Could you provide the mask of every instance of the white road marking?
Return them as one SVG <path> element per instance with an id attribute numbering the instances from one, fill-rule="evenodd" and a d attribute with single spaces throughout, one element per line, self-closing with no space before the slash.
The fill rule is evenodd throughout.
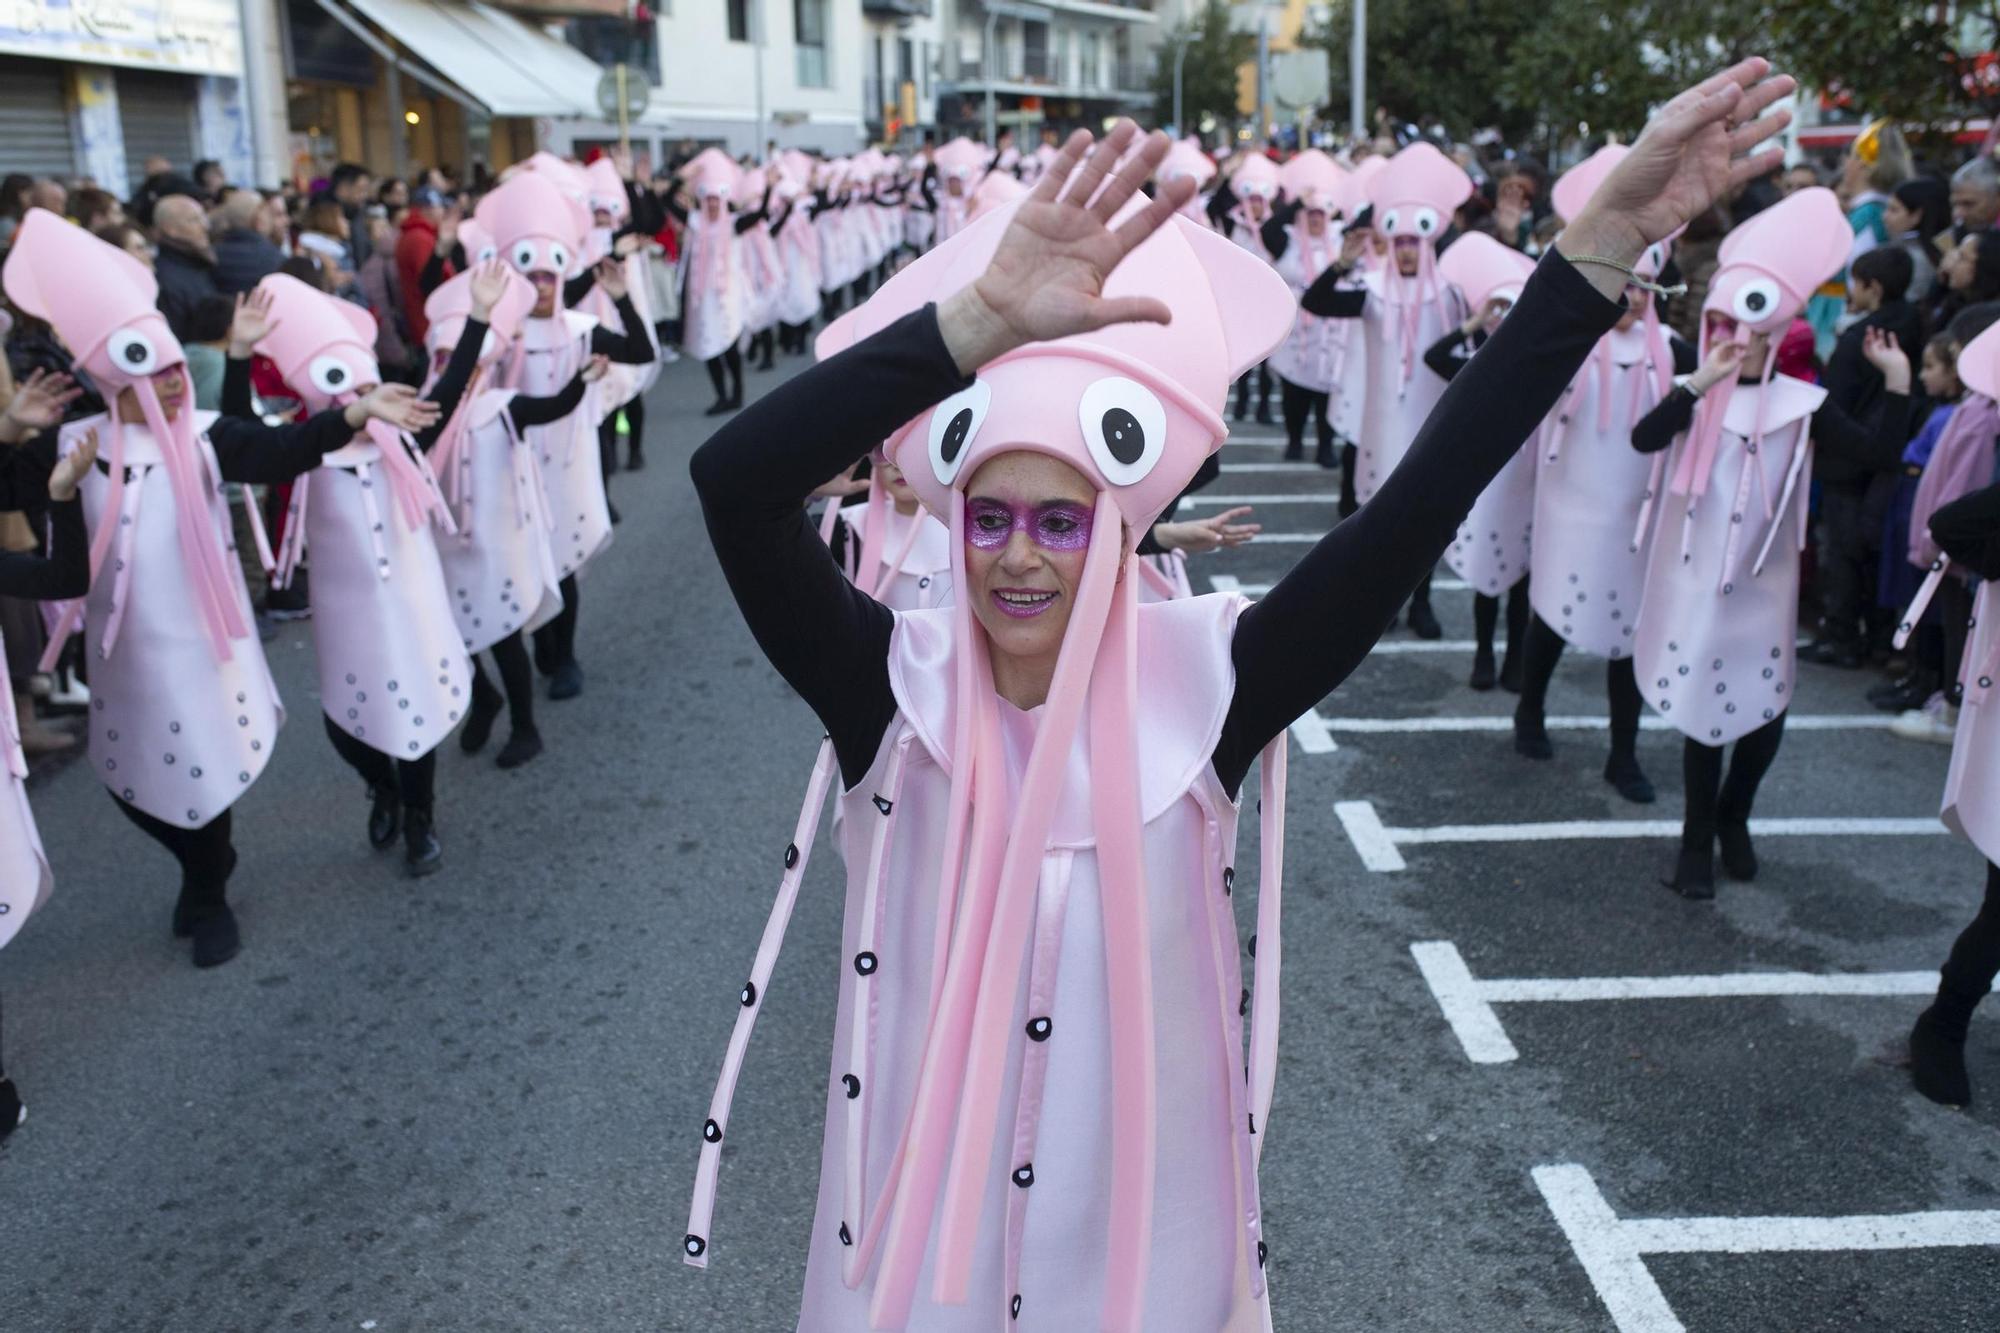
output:
<path id="1" fill-rule="evenodd" d="M 1308 493 L 1238 495 L 1211 494 L 1203 492 L 1182 497 L 1181 503 L 1185 505 L 1225 506 L 1289 504 L 1335 504 L 1339 498 L 1337 493 L 1314 494 Z"/>
<path id="2" fill-rule="evenodd" d="M 1325 469 L 1320 469 L 1308 462 L 1294 461 L 1282 461 L 1274 463 L 1241 463 L 1232 461 L 1225 465 L 1224 474 L 1230 476 L 1247 473 L 1287 473 L 1303 478 L 1318 476 L 1324 477 L 1329 475 Z"/>
<path id="3" fill-rule="evenodd" d="M 1214 591 L 1239 591 L 1247 596 L 1258 597 L 1267 594 L 1273 585 L 1266 583 L 1241 583 L 1235 576 L 1221 575 L 1211 575 L 1209 580 Z M 1435 578 L 1431 585 L 1433 592 L 1461 592 L 1470 590 L 1470 585 L 1463 580 L 1452 578 Z"/>
<path id="4" fill-rule="evenodd" d="M 1290 732 L 1305 754 L 1320 754 L 1334 752 L 1338 746 L 1328 731 L 1323 718 L 1317 712 L 1309 711 L 1290 724 Z"/>
<path id="5" fill-rule="evenodd" d="M 1605 839 L 1671 838 L 1680 836 L 1679 820 L 1602 820 L 1442 825 L 1423 827 L 1385 826 L 1370 801 L 1337 801 L 1335 811 L 1363 863 L 1371 870 L 1400 870 L 1406 867 L 1400 848 L 1433 844 L 1475 844 Z M 1749 830 L 1758 837 L 1844 837 L 1940 836 L 1948 832 L 1937 818 L 1856 817 L 1752 818 Z"/>
<path id="6" fill-rule="evenodd" d="M 1454 944 L 1447 941 L 1413 942 L 1411 951 L 1444 1016 L 1472 1062 L 1484 1064 L 1511 1062 L 1519 1057 L 1492 1007 L 1496 1003 L 1561 1002 L 1803 996 L 1873 997 L 1930 994 L 1938 986 L 1936 971 L 1885 973 L 1829 973 L 1777 972 L 1671 976 L 1475 979 Z"/>
<path id="7" fill-rule="evenodd" d="M 1512 715 L 1482 715 L 1396 718 L 1323 717 L 1322 724 L 1329 732 L 1363 734 L 1511 732 L 1513 725 Z M 1811 715 L 1787 714 L 1786 731 L 1828 731 L 1887 730 L 1894 716 L 1879 712 L 1866 715 Z M 1547 716 L 1545 723 L 1547 730 L 1608 730 L 1609 722 L 1606 716 L 1566 716 Z M 1673 729 L 1666 719 L 1648 713 L 1640 721 L 1641 730 L 1666 731 Z"/>
<path id="8" fill-rule="evenodd" d="M 1341 801 L 1335 803 L 1335 813 L 1367 869 L 1384 872 L 1404 870 L 1407 866 L 1395 843 L 1381 823 L 1372 803 L 1367 801 Z"/>
<path id="9" fill-rule="evenodd" d="M 1532 1177 L 1620 1333 L 1686 1333 L 1646 1266 L 1644 1255 L 1674 1253 L 1727 1253 L 1828 1252 L 2000 1246 L 2000 1211 L 1961 1210 L 1835 1217 L 1618 1218 L 1585 1166 L 1572 1163 L 1535 1167 Z"/>

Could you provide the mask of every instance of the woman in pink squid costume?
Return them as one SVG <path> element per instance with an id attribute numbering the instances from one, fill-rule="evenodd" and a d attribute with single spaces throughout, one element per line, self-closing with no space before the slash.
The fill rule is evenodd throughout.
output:
<path id="1" fill-rule="evenodd" d="M 974 192 L 968 205 L 967 220 L 972 221 L 992 210 L 1016 202 L 1030 191 L 1010 174 L 995 172 L 987 174 Z"/>
<path id="2" fill-rule="evenodd" d="M 1123 121 L 1094 152 L 1080 130 L 1027 201 L 989 215 L 903 272 L 854 317 L 856 344 L 777 389 L 698 451 L 691 468 L 717 554 L 759 643 L 829 730 L 756 963 L 706 1121 L 684 1256 L 703 1267 L 735 1082 L 836 767 L 850 879 L 821 1176 L 799 1328 L 947 1332 L 1011 1326 L 1209 1333 L 1270 1328 L 1257 1174 L 1275 1076 L 1284 728 L 1361 661 L 1478 492 L 1529 435 L 1617 311 L 1622 277 L 1550 258 L 1373 503 L 1329 534 L 1258 604 L 1225 594 L 1140 606 L 1131 567 L 1134 539 L 1222 441 L 1229 379 L 1283 339 L 1292 297 L 1266 263 L 1174 215 L 1188 195 L 1180 182 L 1143 204 L 1132 197 L 1168 147 L 1161 135 L 1119 167 L 1135 128 Z M 1791 86 L 1751 60 L 1663 109 L 1604 208 L 1573 224 L 1571 241 L 1617 263 L 1777 157 L 1745 153 L 1785 122 L 1758 114 Z M 812 536 L 799 499 L 880 442 L 954 537 L 954 606 L 894 614 L 852 588 Z M 1245 992 L 1233 897 L 1238 791 L 1261 750 L 1263 831 L 1253 994 Z"/>
<path id="3" fill-rule="evenodd" d="M 819 237 L 822 258 L 821 281 L 823 310 L 829 319 L 845 309 L 850 286 L 859 275 L 860 267 L 854 236 L 846 221 L 846 215 L 852 203 L 852 162 L 843 158 L 824 163 L 816 174 L 817 192 L 810 211 L 814 227 Z"/>
<path id="4" fill-rule="evenodd" d="M 990 155 L 983 146 L 960 135 L 934 150 L 932 160 L 938 172 L 942 192 L 937 194 L 933 244 L 942 244 L 967 224 L 970 199 L 974 189 L 986 172 Z"/>
<path id="5" fill-rule="evenodd" d="M 46 500 L 49 526 L 48 553 L 0 551 L 0 595 L 32 600 L 65 601 L 85 596 L 90 584 L 89 541 L 78 487 L 95 462 L 98 443 L 95 433 L 86 433 L 72 450 L 48 468 L 19 451 L 32 437 L 57 426 L 65 409 L 81 394 L 66 377 L 37 371 L 18 387 L 0 417 L 0 507 L 21 509 Z M 28 774 L 12 690 L 0 691 L 0 948 L 4 948 L 53 893 L 53 877 L 24 788 Z M 0 1064 L 0 1141 L 25 1121 L 26 1111 L 16 1086 Z"/>
<path id="6" fill-rule="evenodd" d="M 1268 263 L 1273 259 L 1262 232 L 1271 218 L 1281 189 L 1279 167 L 1261 152 L 1239 152 L 1207 204 L 1207 215 L 1215 230 Z M 1261 363 L 1240 378 L 1235 387 L 1235 405 L 1230 419 L 1242 423 L 1247 415 L 1254 380 L 1257 402 L 1254 420 L 1260 424 L 1275 424 L 1270 402 L 1273 383 L 1270 367 Z"/>
<path id="7" fill-rule="evenodd" d="M 1203 192 L 1216 177 L 1218 169 L 1215 163 L 1201 148 L 1197 140 L 1187 138 L 1176 141 L 1169 150 L 1158 171 L 1157 184 L 1161 189 L 1184 176 L 1194 182 L 1196 192 L 1182 209 L 1182 215 L 1198 225 L 1209 226 Z"/>
<path id="8" fill-rule="evenodd" d="M 618 166 L 608 157 L 599 157 L 583 169 L 593 224 L 585 249 L 583 274 L 565 289 L 565 303 L 597 319 L 601 326 L 620 334 L 638 333 L 654 346 L 655 358 L 642 365 L 620 365 L 605 369 L 597 394 L 603 418 L 599 426 L 600 465 L 607 481 L 617 469 L 617 425 L 622 413 L 628 433 L 627 471 L 643 469 L 644 395 L 656 381 L 662 364 L 658 358 L 657 313 L 651 306 L 651 236 L 643 224 L 634 229 L 631 196 Z M 594 282 L 595 268 L 607 259 L 622 270 L 625 288 L 641 321 L 637 331 L 624 327 L 614 299 Z M 585 288 L 580 300 L 573 288 L 580 286 Z"/>
<path id="9" fill-rule="evenodd" d="M 435 750 L 469 707 L 470 664 L 453 622 L 432 523 L 449 515 L 419 445 L 393 426 L 371 424 L 294 484 L 273 580 L 282 588 L 310 553 L 314 637 L 325 731 L 337 752 L 369 783 L 368 839 L 380 849 L 403 833 L 406 871 L 414 877 L 441 869 L 442 850 L 435 833 Z M 257 347 L 309 411 L 344 407 L 382 382 L 374 357 L 374 320 L 367 312 L 279 273 L 263 279 L 257 290 L 269 299 L 273 322 Z"/>
<path id="10" fill-rule="evenodd" d="M 1339 512 L 1343 518 L 1359 506 L 1352 481 L 1367 398 L 1369 350 L 1363 331 L 1346 322 L 1348 332 L 1339 343 L 1338 384 L 1331 398 L 1334 431 L 1340 446 L 1342 490 Z M 1389 162 L 1383 156 L 1368 156 L 1349 171 L 1352 212 L 1343 222 L 1343 262 L 1353 262 L 1349 282 L 1366 283 L 1372 274 L 1378 279 L 1387 259 L 1387 240 L 1372 227 L 1373 211 L 1368 205 L 1370 182 Z"/>
<path id="11" fill-rule="evenodd" d="M 1534 508 L 1535 453 L 1532 442 L 1504 467 L 1468 513 L 1446 555 L 1447 563 L 1474 591 L 1475 657 L 1469 683 L 1475 691 L 1491 690 L 1496 682 L 1514 692 L 1521 688 L 1520 669 L 1528 616 L 1528 580 Z M 1427 367 L 1448 383 L 1509 311 L 1535 266 L 1533 260 L 1481 232 L 1460 237 L 1438 261 L 1438 276 L 1457 291 L 1462 306 L 1470 312 L 1465 321 L 1429 346 L 1424 355 Z M 1496 672 L 1493 645 L 1503 594 L 1506 599 L 1507 641 L 1504 659 Z"/>
<path id="12" fill-rule="evenodd" d="M 1325 153 L 1310 149 L 1294 156 L 1280 171 L 1286 200 L 1263 229 L 1263 245 L 1297 299 L 1324 271 L 1341 261 L 1343 234 L 1332 218 L 1354 211 L 1344 172 Z M 1286 436 L 1285 461 L 1303 461 L 1303 436 L 1308 419 L 1317 415 L 1317 464 L 1329 470 L 1337 465 L 1329 397 L 1337 385 L 1340 359 L 1353 330 L 1351 321 L 1325 320 L 1301 311 L 1288 338 L 1270 357 L 1270 369 L 1278 378 Z"/>
<path id="13" fill-rule="evenodd" d="M 1824 390 L 1775 372 L 1775 341 L 1821 281 L 1840 269 L 1852 235 L 1834 194 L 1818 187 L 1800 190 L 1737 228 L 1724 240 L 1702 310 L 1701 366 L 1634 427 L 1633 446 L 1645 454 L 1668 449 L 1633 646 L 1635 676 L 1647 702 L 1683 735 L 1686 801 L 1680 850 L 1665 884 L 1688 898 L 1713 898 L 1716 847 L 1731 878 L 1751 880 L 1758 866 L 1747 827 L 1756 790 L 1778 750 L 1794 681 L 1801 548 L 1813 447 L 1896 450 L 1907 437 L 1909 366 L 1883 367 L 1886 391 L 1872 426 L 1860 426 L 1826 403 Z M 1725 780 L 1724 746 L 1736 745 Z"/>
<path id="14" fill-rule="evenodd" d="M 1656 792 L 1637 761 L 1636 742 L 1643 705 L 1632 657 L 1647 563 L 1646 512 L 1661 483 L 1662 454 L 1649 459 L 1629 448 L 1633 427 L 1672 390 L 1674 377 L 1696 368 L 1695 350 L 1663 327 L 1652 286 L 1658 282 L 1669 251 L 1665 244 L 1647 248 L 1626 291 L 1627 312 L 1600 343 L 1532 445 L 1537 454 L 1529 591 L 1531 605 L 1514 726 L 1515 751 L 1535 761 L 1554 757 L 1544 720 L 1547 688 L 1566 644 L 1605 659 L 1610 745 L 1604 776 L 1628 802 L 1651 804 Z M 1560 217 L 1576 217 L 1628 149 L 1612 144 L 1559 177 L 1551 194 Z"/>
<path id="15" fill-rule="evenodd" d="M 525 636 L 557 616 L 564 606 L 560 572 L 550 545 L 553 522 L 530 429 L 564 419 L 581 407 L 590 375 L 606 364 L 595 357 L 554 397 L 533 397 L 504 386 L 508 359 L 518 353 L 523 326 L 537 298 L 532 284 L 496 260 L 445 282 L 427 299 L 427 344 L 434 378 L 451 382 L 454 353 L 464 346 L 478 349 L 450 403 L 439 401 L 449 417 L 429 445 L 429 458 L 457 530 L 436 539 L 458 633 L 472 663 L 470 703 L 459 740 L 464 753 L 482 750 L 505 701 L 511 734 L 496 758 L 501 769 L 515 768 L 538 756 L 543 746 L 533 713 L 533 673 Z M 490 651 L 505 690 L 496 688 L 479 665 L 480 652 Z"/>
<path id="16" fill-rule="evenodd" d="M 693 199 L 691 208 L 669 198 L 667 208 L 685 227 L 680 263 L 683 295 L 683 353 L 704 362 L 717 397 L 706 413 L 720 416 L 742 405 L 742 343 L 749 296 L 740 235 L 756 222 L 745 225 L 730 213 L 729 201 L 736 193 L 741 173 L 736 164 L 717 149 L 706 149 L 681 169 L 681 177 Z"/>
<path id="17" fill-rule="evenodd" d="M 783 280 L 774 301 L 779 347 L 788 352 L 799 355 L 807 351 L 807 336 L 821 309 L 820 271 L 821 259 L 819 239 L 810 218 L 809 165 L 804 176 L 793 175 L 795 169 L 788 156 L 786 167 L 772 188 L 776 208 L 768 226 L 776 246 L 777 262 Z"/>
<path id="18" fill-rule="evenodd" d="M 238 953 L 241 934 L 225 893 L 235 863 L 230 808 L 263 771 L 284 715 L 253 621 L 221 487 L 224 482 L 278 484 L 311 470 L 370 420 L 418 428 L 436 418 L 405 386 L 381 388 L 344 407 L 283 428 L 195 410 L 182 350 L 156 309 L 156 280 L 139 261 L 45 210 L 32 210 L 20 224 L 1 280 L 13 305 L 49 323 L 112 405 L 108 413 L 70 423 L 58 435 L 58 453 L 72 453 L 95 433 L 103 456 L 80 486 L 90 544 L 91 589 L 80 608 L 91 671 L 90 766 L 127 818 L 176 857 L 182 874 L 172 931 L 191 938 L 196 966 L 220 965 Z M 224 401 L 248 409 L 250 347 L 266 330 L 263 302 L 243 301 L 230 330 Z M 56 652 L 75 622 L 67 617 L 51 638 Z"/>
<path id="19" fill-rule="evenodd" d="M 762 370 L 773 370 L 776 344 L 777 302 L 785 283 L 772 228 L 770 210 L 776 184 L 765 168 L 754 168 L 741 173 L 735 195 L 737 222 L 749 221 L 750 225 L 739 230 L 738 241 L 745 281 L 744 330 L 748 340 L 745 355 Z"/>
<path id="20" fill-rule="evenodd" d="M 478 205 L 477 219 L 493 238 L 499 256 L 534 286 L 537 299 L 522 327 L 517 353 L 508 359 L 508 387 L 538 399 L 558 395 L 596 354 L 615 364 L 639 365 L 653 359 L 655 348 L 645 335 L 616 334 L 588 315 L 563 308 L 563 280 L 577 264 L 589 220 L 577 204 L 541 175 L 523 172 L 485 196 Z M 578 575 L 612 540 L 611 520 L 594 433 L 603 414 L 589 392 L 579 409 L 558 421 L 529 427 L 527 435 L 536 450 L 554 527 L 551 546 L 562 579 L 563 609 L 534 634 L 535 665 L 548 679 L 551 700 L 574 698 L 583 688 L 583 674 L 574 651 L 579 604 Z M 614 301 L 626 330 L 643 324 L 617 264 L 600 263 L 596 283 Z"/>

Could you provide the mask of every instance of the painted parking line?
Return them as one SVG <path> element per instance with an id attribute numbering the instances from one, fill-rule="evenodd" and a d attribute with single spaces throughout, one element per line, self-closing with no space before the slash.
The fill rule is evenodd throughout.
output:
<path id="1" fill-rule="evenodd" d="M 1213 590 L 1219 592 L 1240 592 L 1249 597 L 1260 597 L 1268 593 L 1272 585 L 1268 583 L 1243 583 L 1236 576 L 1222 575 L 1210 575 L 1209 581 Z M 1433 592 L 1458 592 L 1469 591 L 1469 585 L 1464 580 L 1452 578 L 1436 578 L 1431 585 Z"/>
<path id="2" fill-rule="evenodd" d="M 1385 826 L 1370 801 L 1337 801 L 1335 812 L 1365 865 L 1372 870 L 1389 871 L 1405 869 L 1401 848 L 1438 844 L 1485 844 L 1604 839 L 1676 838 L 1682 829 L 1677 820 L 1587 820 L 1514 823 L 1460 824 L 1414 827 Z M 1935 816 L 1908 818 L 1880 817 L 1752 818 L 1749 831 L 1760 837 L 1842 837 L 1943 836 L 1947 831 Z"/>
<path id="3" fill-rule="evenodd" d="M 1220 507 L 1254 505 L 1295 504 L 1336 504 L 1339 498 L 1337 493 L 1303 493 L 1234 495 L 1200 493 L 1182 496 L 1180 504 L 1187 505 L 1215 506 Z"/>
<path id="4" fill-rule="evenodd" d="M 1512 732 L 1512 714 L 1401 718 L 1321 717 L 1323 729 L 1336 734 L 1396 734 Z M 1839 731 L 1886 730 L 1894 719 L 1890 714 L 1877 712 L 1866 715 L 1813 715 L 1787 714 L 1786 731 Z M 1549 716 L 1544 721 L 1547 730 L 1608 731 L 1609 722 L 1606 716 Z M 1673 729 L 1665 719 L 1648 713 L 1640 719 L 1641 730 L 1668 731 Z"/>
<path id="5" fill-rule="evenodd" d="M 1963 1210 L 1831 1217 L 1752 1217 L 1618 1218 L 1586 1167 L 1571 1163 L 1535 1167 L 1532 1178 L 1620 1333 L 1686 1333 L 1646 1265 L 1645 1255 L 1705 1253 L 1749 1254 L 1985 1247 L 2000 1245 L 2000 1211 Z"/>
<path id="6" fill-rule="evenodd" d="M 1483 979 L 1474 977 L 1455 945 L 1447 941 L 1413 942 L 1411 952 L 1442 1013 L 1471 1062 L 1482 1064 L 1510 1063 L 1519 1057 L 1493 1006 L 1504 1003 L 1584 1002 L 1801 996 L 1860 997 L 1927 995 L 1937 990 L 1938 972 L 1850 973 L 1758 972 L 1709 975 Z"/>

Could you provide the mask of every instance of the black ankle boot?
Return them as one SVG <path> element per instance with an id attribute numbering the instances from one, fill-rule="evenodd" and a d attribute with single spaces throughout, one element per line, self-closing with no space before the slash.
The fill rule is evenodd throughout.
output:
<path id="1" fill-rule="evenodd" d="M 393 785 L 371 785 L 368 792 L 371 802 L 371 810 L 367 827 L 369 842 L 378 850 L 385 849 L 394 842 L 400 826 L 400 796 Z"/>
<path id="2" fill-rule="evenodd" d="M 1515 653 L 1511 637 L 1502 658 L 1498 678 L 1498 683 L 1502 689 L 1518 695 L 1522 688 L 1520 657 Z"/>
<path id="3" fill-rule="evenodd" d="M 0 1140 L 4 1140 L 11 1133 L 25 1123 L 26 1108 L 12 1079 L 0 1078 Z"/>
<path id="4" fill-rule="evenodd" d="M 236 956 L 241 946 L 239 926 L 227 903 L 191 922 L 192 960 L 197 968 L 210 968 L 227 962 Z"/>
<path id="5" fill-rule="evenodd" d="M 1293 441 L 1287 443 L 1282 455 L 1282 461 L 1293 462 L 1303 461 L 1304 457 L 1302 442 Z"/>
<path id="6" fill-rule="evenodd" d="M 727 414 L 734 410 L 727 396 L 720 396 L 704 411 L 703 416 L 713 417 Z"/>
<path id="7" fill-rule="evenodd" d="M 1337 467 L 1338 461 L 1331 441 L 1321 442 L 1317 449 L 1315 460 L 1318 466 L 1323 469 L 1333 469 Z"/>
<path id="8" fill-rule="evenodd" d="M 460 735 L 460 749 L 467 754 L 476 754 L 488 743 L 495 723 L 503 707 L 504 697 L 486 682 L 484 677 L 475 677 L 471 705 Z"/>
<path id="9" fill-rule="evenodd" d="M 1917 1018 L 1909 1039 L 1910 1066 L 1912 1082 L 1917 1091 L 1930 1100 L 1949 1107 L 1964 1108 L 1971 1104 L 1972 1092 L 1964 1061 L 1965 1031 L 1937 1017 L 1934 1005 Z"/>
<path id="10" fill-rule="evenodd" d="M 423 877 L 437 872 L 442 867 L 442 848 L 436 836 L 431 812 L 414 807 L 405 807 L 403 814 L 403 829 L 406 871 L 410 877 Z"/>
<path id="11" fill-rule="evenodd" d="M 1650 804 L 1656 801 L 1656 791 L 1633 755 L 1614 753 L 1608 760 L 1603 773 L 1604 779 L 1614 787 L 1623 799 L 1636 804 Z"/>
<path id="12" fill-rule="evenodd" d="M 1667 887 L 1691 900 L 1703 901 L 1715 898 L 1713 837 L 1685 831 L 1673 870 L 1662 882 Z"/>
<path id="13" fill-rule="evenodd" d="M 1496 671 L 1493 653 L 1490 647 L 1480 647 L 1475 649 L 1475 659 L 1468 683 L 1471 689 L 1482 692 L 1489 691 L 1494 687 L 1496 679 Z"/>
<path id="14" fill-rule="evenodd" d="M 1538 712 L 1531 713 L 1518 706 L 1514 715 L 1514 747 L 1519 755 L 1532 760 L 1543 761 L 1553 759 L 1553 748 L 1547 732 L 1543 715 Z"/>
<path id="15" fill-rule="evenodd" d="M 1258 424 L 1269 425 L 1278 424 L 1267 399 L 1260 402 L 1254 419 Z"/>
<path id="16" fill-rule="evenodd" d="M 1407 623 L 1412 632 L 1420 639 L 1429 640 L 1437 640 L 1442 638 L 1442 628 L 1428 601 L 1410 603 L 1407 615 Z"/>
<path id="17" fill-rule="evenodd" d="M 632 473 L 644 469 L 645 461 L 641 444 L 635 440 L 629 445 L 625 470 Z"/>
<path id="18" fill-rule="evenodd" d="M 1732 879 L 1745 882 L 1754 880 L 1758 870 L 1758 862 L 1747 825 L 1749 817 L 1733 818 L 1726 814 L 1718 813 L 1717 834 L 1723 868 Z"/>
<path id="19" fill-rule="evenodd" d="M 512 769 L 526 764 L 542 752 L 543 744 L 537 729 L 533 725 L 515 729 L 496 757 L 496 765 L 502 769 Z"/>
<path id="20" fill-rule="evenodd" d="M 192 932 L 193 922 L 198 913 L 198 904 L 189 881 L 184 874 L 172 917 L 172 935 L 176 938 L 187 938 Z M 233 874 L 238 862 L 238 853 L 232 845 L 228 850 L 228 859 L 225 880 Z"/>

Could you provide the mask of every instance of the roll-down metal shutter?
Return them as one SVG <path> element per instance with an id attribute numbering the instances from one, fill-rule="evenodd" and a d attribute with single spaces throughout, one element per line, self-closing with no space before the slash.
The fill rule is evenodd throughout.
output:
<path id="1" fill-rule="evenodd" d="M 0 174 L 21 173 L 36 176 L 69 177 L 77 171 L 68 104 L 60 64 L 44 60 L 0 58 Z"/>
<path id="2" fill-rule="evenodd" d="M 167 158 L 176 172 L 190 177 L 196 155 L 194 127 L 196 80 L 186 76 L 121 70 L 116 74 L 119 111 L 129 182 L 133 191 L 144 180 L 143 165 L 153 154 Z"/>

